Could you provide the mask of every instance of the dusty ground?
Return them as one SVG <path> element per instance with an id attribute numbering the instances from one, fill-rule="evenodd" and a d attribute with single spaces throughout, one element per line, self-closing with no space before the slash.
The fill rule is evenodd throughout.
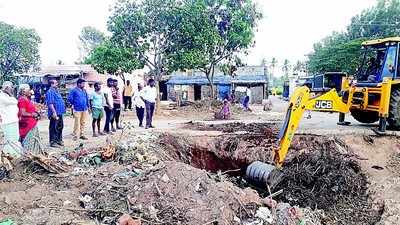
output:
<path id="1" fill-rule="evenodd" d="M 4 218 L 11 218 L 19 224 L 114 224 L 122 213 L 127 213 L 147 224 L 262 224 L 256 222 L 262 220 L 255 215 L 260 207 L 267 206 L 270 210 L 275 224 L 375 224 L 342 219 L 331 220 L 333 214 L 310 210 L 304 207 L 319 208 L 312 205 L 302 205 L 303 208 L 292 208 L 281 203 L 277 206 L 266 205 L 264 197 L 269 195 L 269 191 L 249 185 L 242 177 L 246 166 L 254 160 L 270 161 L 271 150 L 276 147 L 276 134 L 283 118 L 286 103 L 273 98 L 274 109 L 269 112 L 262 111 L 262 106 L 253 106 L 253 112 L 241 114 L 230 121 L 212 121 L 213 113 L 187 110 L 183 113 L 166 111 L 155 119 L 156 129 L 150 130 L 134 127 L 107 137 L 91 138 L 87 141 L 72 142 L 72 118 L 66 118 L 65 138 L 66 146 L 62 149 L 49 149 L 50 153 L 68 165 L 68 171 L 57 174 L 51 174 L 31 162 L 18 163 L 11 179 L 0 181 L 0 221 Z M 374 221 L 374 212 L 383 213 L 382 218 L 377 224 L 398 224 L 400 204 L 400 154 L 398 137 L 375 137 L 369 126 L 361 125 L 349 118 L 353 126 L 341 127 L 336 126 L 337 115 L 318 113 L 312 113 L 312 119 L 303 119 L 287 160 L 293 161 L 302 154 L 320 150 L 321 146 L 325 143 L 341 152 L 346 159 L 353 160 L 360 165 L 361 171 L 366 177 L 367 183 L 363 193 L 368 197 L 366 204 L 372 212 L 370 221 Z M 100 147 L 106 146 L 107 142 L 116 142 L 118 146 L 112 158 L 102 159 L 100 164 L 96 159 L 99 155 Z M 84 155 L 77 161 L 66 159 L 66 153 L 72 151 L 81 144 L 92 154 Z M 136 125 L 134 112 L 124 112 L 123 123 Z M 40 123 L 40 132 L 46 141 L 48 121 L 43 119 Z"/>

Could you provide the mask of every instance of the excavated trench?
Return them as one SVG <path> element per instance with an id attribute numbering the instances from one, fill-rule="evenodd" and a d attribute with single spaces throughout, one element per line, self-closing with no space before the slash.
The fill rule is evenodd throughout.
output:
<path id="1" fill-rule="evenodd" d="M 313 135 L 296 135 L 293 141 L 292 145 L 281 173 L 283 178 L 270 192 L 283 191 L 275 199 L 305 208 L 322 209 L 326 215 L 323 219 L 322 224 L 376 224 L 380 219 L 383 209 L 375 209 L 369 196 L 367 188 L 368 181 L 357 162 L 348 157 L 348 148 L 338 139 L 330 137 Z M 188 137 L 165 135 L 161 137 L 161 143 L 164 147 L 175 160 L 184 162 L 194 167 L 206 170 L 212 173 L 218 172 L 227 175 L 227 180 L 242 188 L 248 187 L 255 188 L 262 198 L 268 195 L 267 188 L 260 186 L 255 186 L 244 179 L 247 166 L 254 161 L 270 162 L 272 151 L 276 147 L 278 129 L 276 124 L 248 124 L 236 123 L 224 125 L 209 125 L 188 123 L 185 128 L 201 130 L 213 130 L 222 131 L 222 135 L 215 137 Z"/>

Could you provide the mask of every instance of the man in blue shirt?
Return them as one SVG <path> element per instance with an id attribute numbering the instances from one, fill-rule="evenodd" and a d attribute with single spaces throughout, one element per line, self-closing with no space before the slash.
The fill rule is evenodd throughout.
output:
<path id="1" fill-rule="evenodd" d="M 51 147 L 55 147 L 64 146 L 62 138 L 63 124 L 63 115 L 65 114 L 66 110 L 65 104 L 63 99 L 58 90 L 58 84 L 57 80 L 53 79 L 49 81 L 50 87 L 46 94 L 46 102 L 48 109 L 48 117 L 50 121 L 49 128 L 49 138 Z"/>
<path id="2" fill-rule="evenodd" d="M 84 135 L 85 130 L 85 126 L 88 114 L 89 106 L 89 100 L 88 95 L 85 89 L 85 80 L 81 78 L 77 80 L 77 86 L 71 90 L 68 96 L 68 100 L 71 105 L 72 105 L 73 109 L 74 121 L 73 140 L 77 140 L 79 138 L 83 140 L 87 140 L 87 139 Z"/>

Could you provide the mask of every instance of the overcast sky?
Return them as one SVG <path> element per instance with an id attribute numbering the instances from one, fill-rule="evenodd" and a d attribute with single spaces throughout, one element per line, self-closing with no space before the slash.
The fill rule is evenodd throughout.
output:
<path id="1" fill-rule="evenodd" d="M 275 56 L 280 63 L 287 57 L 293 64 L 296 60 L 303 59 L 312 49 L 312 44 L 328 35 L 333 31 L 343 31 L 350 22 L 351 17 L 374 5 L 376 0 L 257 0 L 258 4 L 264 15 L 264 19 L 259 22 L 255 48 L 250 50 L 250 54 L 245 61 L 253 65 L 259 64 L 262 58 L 270 59 Z M 0 0 L 0 20 L 7 23 L 36 29 L 42 39 L 42 43 L 40 47 L 40 53 L 43 65 L 53 65 L 59 59 L 68 64 L 71 64 L 79 58 L 78 37 L 82 27 L 89 25 L 106 32 L 106 22 L 110 14 L 109 10 L 115 0 Z"/>

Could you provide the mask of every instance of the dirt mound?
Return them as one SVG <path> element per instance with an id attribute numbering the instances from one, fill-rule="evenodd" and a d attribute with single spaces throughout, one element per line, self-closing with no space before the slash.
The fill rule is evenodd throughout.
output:
<path id="1" fill-rule="evenodd" d="M 244 171 L 251 162 L 259 160 L 262 161 L 270 161 L 272 153 L 272 149 L 276 146 L 276 142 L 274 138 L 269 138 L 265 135 L 252 135 L 248 134 L 242 135 L 233 135 L 218 137 L 183 137 L 166 134 L 161 136 L 159 141 L 161 148 L 165 152 L 172 156 L 174 160 L 186 163 L 195 167 L 213 172 L 232 170 L 240 170 Z"/>
<path id="2" fill-rule="evenodd" d="M 374 224 L 380 219 L 381 213 L 373 209 L 372 204 L 367 191 L 367 178 L 362 172 L 360 166 L 356 161 L 346 158 L 336 150 L 325 146 L 321 146 L 322 150 L 318 151 L 306 152 L 296 157 L 292 160 L 286 163 L 283 170 L 283 180 L 273 189 L 276 191 L 283 189 L 283 194 L 278 197 L 281 201 L 288 202 L 293 205 L 298 205 L 301 207 L 310 207 L 313 209 L 322 209 L 327 213 L 326 224 Z"/>
<path id="3" fill-rule="evenodd" d="M 245 123 L 239 122 L 219 124 L 207 124 L 199 122 L 189 122 L 185 124 L 185 128 L 206 131 L 220 131 L 226 133 L 232 133 L 241 131 L 245 131 L 250 133 L 267 134 L 277 134 L 279 130 L 278 125 L 274 123 Z"/>
<path id="4" fill-rule="evenodd" d="M 121 173 L 110 178 L 103 179 L 100 185 L 94 183 L 81 195 L 89 201 L 82 203 L 84 208 L 89 211 L 92 218 L 110 224 L 116 221 L 122 212 L 126 212 L 133 216 L 142 220 L 143 224 L 231 224 L 235 216 L 242 220 L 254 217 L 255 211 L 261 200 L 255 191 L 248 189 L 243 190 L 228 182 L 217 182 L 209 177 L 209 175 L 206 171 L 197 169 L 182 163 L 170 162 L 166 162 L 150 170 L 146 171 L 138 176 L 131 176 L 129 172 Z"/>
<path id="5" fill-rule="evenodd" d="M 215 112 L 219 112 L 222 108 L 224 102 L 217 100 L 202 100 L 201 101 L 189 102 L 185 102 L 182 106 L 178 107 L 175 103 L 166 107 L 165 105 L 162 111 L 161 109 L 161 114 L 165 116 L 181 116 L 179 117 L 186 116 L 184 117 L 196 115 L 198 119 L 199 117 L 205 119 L 209 120 L 209 119 L 213 120 L 214 114 Z M 244 111 L 239 104 L 233 104 L 230 109 L 232 114 L 231 119 L 236 117 L 241 114 L 249 114 L 249 111 Z"/>

